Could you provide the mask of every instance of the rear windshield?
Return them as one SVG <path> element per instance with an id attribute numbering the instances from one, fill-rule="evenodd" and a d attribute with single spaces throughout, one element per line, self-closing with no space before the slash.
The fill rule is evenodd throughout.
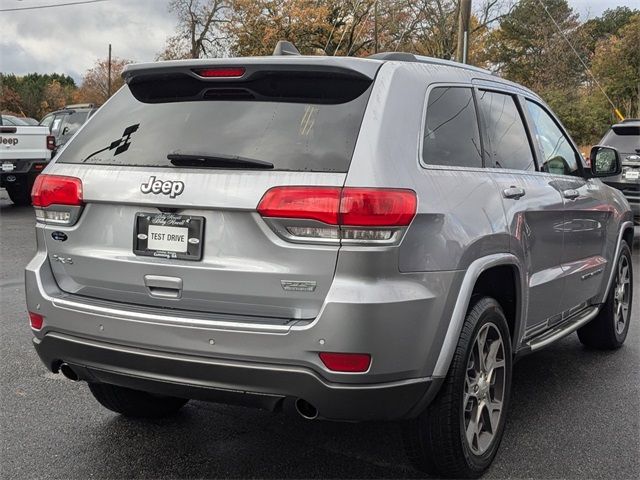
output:
<path id="1" fill-rule="evenodd" d="M 275 170 L 333 172 L 347 172 L 350 163 L 371 89 L 372 80 L 355 79 L 345 87 L 345 80 L 316 78 L 313 86 L 307 82 L 291 96 L 282 93 L 283 89 L 291 93 L 289 86 L 277 88 L 277 79 L 269 79 L 270 90 L 256 86 L 249 91 L 210 88 L 200 95 L 178 95 L 175 90 L 183 85 L 173 81 L 165 89 L 160 81 L 123 87 L 111 100 L 97 112 L 62 153 L 59 162 L 110 165 L 177 168 L 167 159 L 168 155 L 195 155 L 245 158 L 272 163 Z M 330 97 L 335 90 L 335 98 Z"/>
<path id="2" fill-rule="evenodd" d="M 601 141 L 601 143 L 615 148 L 622 153 L 636 153 L 640 148 L 640 126 L 620 126 L 610 130 Z"/>

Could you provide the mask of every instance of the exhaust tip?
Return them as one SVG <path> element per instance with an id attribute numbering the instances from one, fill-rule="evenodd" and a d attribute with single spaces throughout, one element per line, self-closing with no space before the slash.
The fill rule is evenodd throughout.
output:
<path id="1" fill-rule="evenodd" d="M 318 416 L 318 410 L 311 404 L 305 400 L 298 398 L 295 403 L 295 408 L 299 415 L 308 420 L 315 420 Z"/>
<path id="2" fill-rule="evenodd" d="M 59 372 L 62 373 L 63 376 L 72 381 L 78 381 L 79 377 L 76 373 L 68 364 L 64 363 L 62 363 L 59 368 Z"/>

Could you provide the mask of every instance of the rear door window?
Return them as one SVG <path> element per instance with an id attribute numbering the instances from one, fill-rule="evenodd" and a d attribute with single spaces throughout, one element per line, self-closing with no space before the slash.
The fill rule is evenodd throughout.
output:
<path id="1" fill-rule="evenodd" d="M 482 159 L 480 138 L 475 106 L 472 89 L 467 87 L 443 87 L 434 87 L 430 92 L 427 106 L 423 146 L 423 160 L 426 164 L 435 165 L 469 167 L 482 168 Z"/>
<path id="2" fill-rule="evenodd" d="M 64 117 L 64 120 L 61 126 L 61 133 L 59 141 L 60 145 L 66 143 L 77 131 L 86 121 L 88 116 L 88 111 L 84 111 L 80 112 L 75 111 L 69 114 Z"/>
<path id="3" fill-rule="evenodd" d="M 501 168 L 530 171 L 535 170 L 534 158 L 523 121 L 513 96 L 492 91 L 480 90 L 478 100 L 479 105 L 486 126 L 485 130 L 491 147 L 485 166 L 492 168 Z"/>
<path id="4" fill-rule="evenodd" d="M 372 80 L 345 78 L 318 75 L 296 82 L 292 75 L 274 76 L 248 83 L 232 85 L 219 83 L 202 85 L 191 79 L 167 80 L 165 84 L 156 81 L 125 86 L 97 113 L 63 152 L 59 162 L 150 167 L 174 167 L 167 156 L 214 156 L 255 160 L 272 163 L 275 170 L 296 171 L 347 172 L 349 166 L 371 90 Z"/>

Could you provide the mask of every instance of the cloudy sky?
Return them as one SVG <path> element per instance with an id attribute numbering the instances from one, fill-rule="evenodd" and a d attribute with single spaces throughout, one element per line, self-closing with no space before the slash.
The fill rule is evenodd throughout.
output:
<path id="1" fill-rule="evenodd" d="M 76 2 L 82 0 L 0 0 L 0 72 L 22 74 L 33 72 L 47 73 L 52 72 L 67 73 L 79 81 L 84 71 L 92 66 L 96 59 L 107 55 L 108 43 L 113 44 L 113 55 L 138 61 L 151 61 L 163 48 L 166 37 L 173 33 L 176 21 L 167 9 L 168 0 L 108 0 L 97 3 L 19 11 L 6 11 L 13 9 L 36 6 Z M 583 19 L 600 15 L 606 9 L 624 5 L 634 8 L 640 7 L 640 0 L 569 0 L 570 4 Z"/>

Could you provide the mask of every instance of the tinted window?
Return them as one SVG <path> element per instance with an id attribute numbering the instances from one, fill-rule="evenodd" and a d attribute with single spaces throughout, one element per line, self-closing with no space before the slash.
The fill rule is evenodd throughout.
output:
<path id="1" fill-rule="evenodd" d="M 88 111 L 84 111 L 80 112 L 74 112 L 64 117 L 64 122 L 62 126 L 62 134 L 58 143 L 62 144 L 66 143 L 77 131 L 86 121 L 88 117 Z"/>
<path id="2" fill-rule="evenodd" d="M 51 127 L 54 119 L 54 115 L 48 115 L 42 119 L 40 123 L 40 125 L 47 126 L 51 131 Z"/>
<path id="3" fill-rule="evenodd" d="M 570 142 L 551 116 L 539 105 L 527 100 L 527 107 L 534 124 L 536 132 L 536 137 L 542 151 L 543 156 L 541 170 L 549 173 L 558 174 L 570 175 L 579 173 L 577 161 L 577 155 Z"/>
<path id="4" fill-rule="evenodd" d="M 451 87 L 436 87 L 430 93 L 427 107 L 423 149 L 423 159 L 426 164 L 439 165 L 473 167 L 482 167 L 482 159 L 478 125 L 472 92 L 471 88 Z"/>
<path id="5" fill-rule="evenodd" d="M 479 106 L 484 116 L 486 131 L 492 150 L 487 157 L 485 166 L 495 168 L 504 168 L 520 170 L 535 170 L 534 159 L 523 122 L 513 97 L 510 95 L 487 91 L 479 91 Z"/>
<path id="6" fill-rule="evenodd" d="M 135 97 L 127 85 L 94 115 L 80 133 L 63 152 L 59 162 L 116 165 L 173 167 L 166 155 L 173 154 L 241 157 L 273 163 L 275 170 L 347 172 L 349 166 L 370 92 L 370 81 L 351 98 L 338 98 L 335 103 L 329 98 L 305 97 L 306 91 L 289 92 L 297 98 L 286 98 L 247 88 L 211 86 L 201 95 L 202 85 L 196 94 L 173 82 L 163 85 L 157 81 L 153 86 L 135 85 Z M 312 88 L 314 95 L 327 92 L 316 83 Z M 277 85 L 279 80 L 274 80 L 269 86 Z M 176 96 L 183 91 L 184 97 Z"/>
<path id="7" fill-rule="evenodd" d="M 640 153 L 640 126 L 622 125 L 613 128 L 607 133 L 600 143 L 604 145 L 608 145 L 617 149 L 621 153 L 629 154 L 630 153 Z"/>
<path id="8" fill-rule="evenodd" d="M 19 119 L 15 117 L 11 116 L 5 116 L 7 115 L 3 116 L 3 123 L 4 125 L 15 126 L 23 126 L 27 125 L 26 123 Z"/>

